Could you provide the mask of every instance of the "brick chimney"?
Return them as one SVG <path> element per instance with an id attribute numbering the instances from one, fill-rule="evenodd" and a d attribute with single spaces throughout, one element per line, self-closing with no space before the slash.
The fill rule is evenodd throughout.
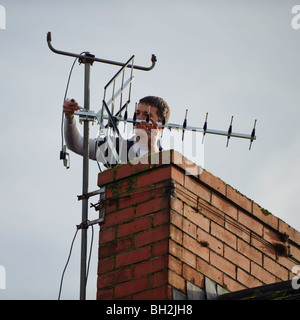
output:
<path id="1" fill-rule="evenodd" d="M 300 233 L 218 178 L 188 161 L 178 152 L 172 150 L 158 153 L 154 159 L 140 158 L 137 164 L 126 163 L 99 174 L 98 185 L 106 187 L 105 216 L 100 228 L 97 299 L 150 299 L 154 300 L 199 299 L 215 299 L 221 294 L 292 279 L 295 275 L 291 271 L 294 266 L 300 264 Z"/>

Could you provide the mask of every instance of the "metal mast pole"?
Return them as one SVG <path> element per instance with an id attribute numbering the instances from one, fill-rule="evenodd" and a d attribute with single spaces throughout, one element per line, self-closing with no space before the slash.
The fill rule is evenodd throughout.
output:
<path id="1" fill-rule="evenodd" d="M 82 199 L 82 222 L 81 247 L 81 256 L 80 279 L 80 300 L 86 300 L 86 288 L 87 272 L 86 268 L 87 260 L 87 233 L 88 225 L 87 227 L 88 215 L 88 199 Z M 82 194 L 85 195 L 88 193 L 89 177 L 89 120 L 83 120 L 83 141 L 84 145 L 83 150 L 83 175 Z M 90 69 L 92 61 L 87 58 L 88 54 L 87 52 L 84 57 L 80 61 L 85 64 L 84 77 L 84 106 L 85 110 L 90 110 Z"/>
<path id="2" fill-rule="evenodd" d="M 84 149 L 83 152 L 83 173 L 82 198 L 82 222 L 80 226 L 76 226 L 82 230 L 81 247 L 81 258 L 80 281 L 80 300 L 86 300 L 87 264 L 87 230 L 90 224 L 88 221 L 88 199 L 89 167 L 89 121 L 96 119 L 95 117 L 86 117 L 82 120 L 84 125 L 83 132 Z M 125 63 L 97 58 L 88 52 L 83 55 L 81 54 L 72 53 L 55 49 L 52 45 L 52 39 L 51 32 L 47 32 L 47 42 L 50 50 L 57 54 L 78 58 L 80 62 L 85 64 L 84 81 L 84 111 L 88 113 L 90 110 L 90 68 L 94 61 L 123 67 Z M 126 67 L 145 71 L 149 71 L 153 69 L 156 63 L 156 56 L 152 54 L 151 61 L 152 63 L 150 67 L 146 67 L 135 65 L 126 64 Z"/>

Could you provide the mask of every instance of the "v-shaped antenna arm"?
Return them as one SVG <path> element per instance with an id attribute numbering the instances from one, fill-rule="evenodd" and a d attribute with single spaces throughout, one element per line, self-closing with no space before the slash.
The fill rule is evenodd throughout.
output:
<path id="1" fill-rule="evenodd" d="M 67 56 L 69 56 L 82 59 L 83 57 L 82 55 L 68 52 L 55 49 L 52 45 L 52 39 L 51 32 L 47 32 L 47 41 L 49 49 L 55 53 Z M 89 55 L 88 59 L 90 60 L 88 61 L 94 62 L 94 61 L 112 65 L 123 66 L 124 64 L 125 63 L 115 61 L 97 58 L 93 55 Z M 151 59 L 152 64 L 150 67 L 146 67 L 135 65 L 127 65 L 128 68 L 132 68 L 144 71 L 149 71 L 153 69 L 157 61 L 156 57 L 153 53 Z"/>

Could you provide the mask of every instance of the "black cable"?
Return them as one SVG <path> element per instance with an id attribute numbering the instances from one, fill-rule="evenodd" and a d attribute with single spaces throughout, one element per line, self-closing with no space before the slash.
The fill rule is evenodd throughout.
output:
<path id="1" fill-rule="evenodd" d="M 76 58 L 73 63 L 69 73 L 67 84 L 64 97 L 64 101 L 66 100 L 69 86 L 70 81 L 71 77 L 75 64 L 78 59 L 79 58 Z M 62 110 L 61 130 L 62 147 L 62 151 L 63 150 L 64 142 L 64 129 L 63 131 L 64 125 L 64 113 Z"/>
<path id="2" fill-rule="evenodd" d="M 91 238 L 90 251 L 88 261 L 87 269 L 86 280 L 86 284 L 84 285 L 87 285 L 88 278 L 90 265 L 92 252 L 93 245 L 94 235 L 94 230 L 93 225 L 91 225 L 92 229 L 92 234 Z"/>
<path id="3" fill-rule="evenodd" d="M 74 243 L 79 229 L 78 227 L 73 238 L 70 249 L 68 258 L 62 274 L 59 291 L 58 300 L 60 300 L 62 288 L 64 276 L 66 270 L 69 263 Z M 91 225 L 92 229 L 92 233 L 90 247 L 90 251 L 89 255 L 87 269 L 86 280 L 85 287 L 87 284 L 88 278 L 90 266 L 91 259 L 92 253 L 93 244 L 94 238 L 94 230 L 93 225 Z"/>
<path id="4" fill-rule="evenodd" d="M 66 155 L 64 151 L 64 113 L 62 109 L 61 124 L 61 143 L 62 145 L 60 155 L 60 159 L 65 159 Z M 79 58 L 75 58 L 75 59 L 71 67 L 68 78 L 67 83 L 67 84 L 64 96 L 64 101 L 66 100 L 69 87 L 71 77 L 75 64 L 78 59 Z M 87 52 L 85 52 L 85 51 L 81 53 L 79 54 L 81 55 Z"/>
<path id="5" fill-rule="evenodd" d="M 61 292 L 63 283 L 64 275 L 70 259 L 74 243 L 75 240 L 78 232 L 78 227 L 73 238 L 70 249 L 68 258 L 62 274 L 60 285 L 59 291 L 58 300 L 60 300 Z"/>

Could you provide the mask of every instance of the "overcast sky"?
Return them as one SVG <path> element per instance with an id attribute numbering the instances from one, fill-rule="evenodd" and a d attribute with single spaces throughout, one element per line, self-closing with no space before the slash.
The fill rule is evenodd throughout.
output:
<path id="1" fill-rule="evenodd" d="M 0 256 L 0 264 L 6 268 L 6 290 L 0 290 L 0 299 L 57 299 L 61 275 L 77 225 L 81 222 L 81 203 L 77 201 L 77 195 L 81 194 L 82 170 L 82 158 L 71 153 L 71 168 L 66 170 L 59 159 L 61 142 L 60 131 L 62 103 L 68 75 L 73 59 L 55 54 L 48 49 L 46 41 L 47 32 L 52 31 L 53 46 L 62 50 L 78 53 L 87 50 L 101 58 L 124 62 L 134 54 L 136 64 L 149 66 L 152 52 L 157 55 L 157 66 L 150 72 L 135 71 L 132 98 L 133 103 L 143 96 L 154 95 L 163 97 L 171 107 L 170 122 L 182 124 L 186 107 L 189 111 L 188 125 L 202 126 L 208 111 L 208 128 L 226 131 L 233 115 L 233 131 L 250 134 L 257 118 L 257 138 L 250 152 L 248 141 L 232 138 L 227 149 L 225 137 L 206 136 L 204 147 L 204 167 L 212 173 L 295 228 L 300 231 L 299 205 L 300 113 L 299 105 L 300 71 L 300 30 L 292 28 L 292 7 L 300 3 L 296 0 L 154 0 L 150 1 L 138 0 L 87 0 L 83 2 L 75 0 L 43 1 L 0 0 L 6 11 L 6 29 L 0 30 L 0 59 L 1 151 Z M 65 277 L 61 299 L 79 299 L 80 236 L 79 235 L 75 242 L 72 256 Z M 98 112 L 103 95 L 103 87 L 119 68 L 101 64 L 93 64 L 91 79 L 91 108 Z M 73 97 L 83 106 L 83 66 L 77 64 L 74 69 L 68 96 Z M 96 287 L 98 227 L 96 225 L 91 267 L 87 291 L 87 299 L 96 299 Z M 90 190 L 96 190 L 98 168 L 94 162 L 90 162 Z M 91 220 L 97 217 L 93 210 L 88 214 Z M 97 126 L 91 128 L 91 135 L 96 136 Z"/>

